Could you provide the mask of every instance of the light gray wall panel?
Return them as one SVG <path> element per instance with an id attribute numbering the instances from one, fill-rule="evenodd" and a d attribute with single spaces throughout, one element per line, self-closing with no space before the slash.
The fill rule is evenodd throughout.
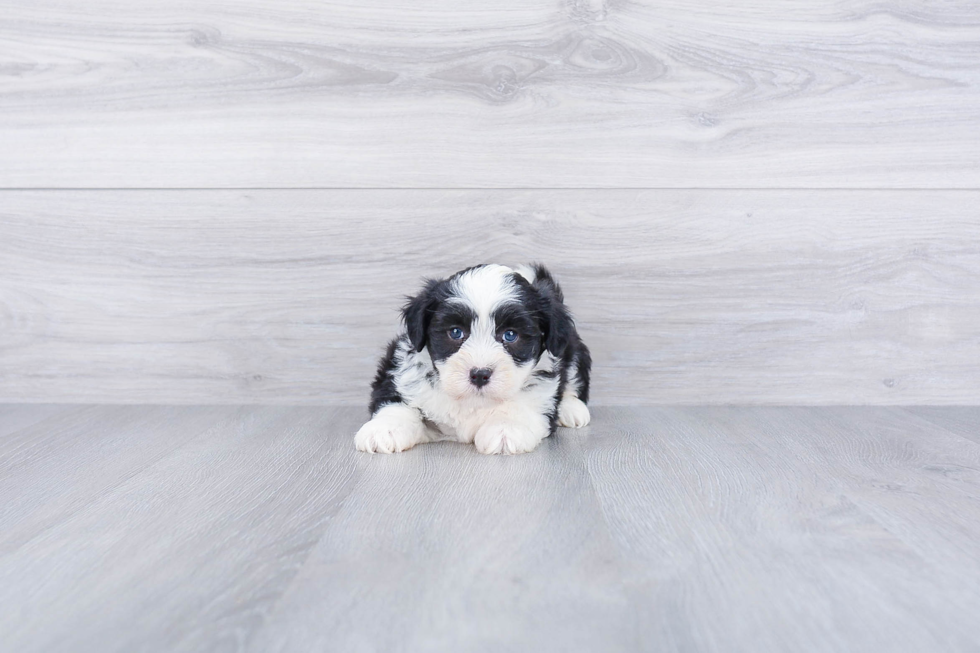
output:
<path id="1" fill-rule="evenodd" d="M 398 325 L 397 308 L 424 275 L 442 275 L 480 261 L 544 261 L 556 271 L 595 358 L 594 397 L 597 403 L 971 404 L 980 401 L 980 191 L 409 191 L 7 191 L 0 200 L 0 401 L 232 403 L 364 403 L 377 356 Z"/>
<path id="2" fill-rule="evenodd" d="M 937 3 L 815 2 L 676 0 L 641 2 L 590 0 L 413 1 L 391 0 L 327 3 L 309 0 L 175 1 L 92 0 L 82 3 L 16 0 L 4 3 L 0 26 L 0 187 L 853 187 L 975 188 L 980 180 L 980 6 L 972 0 Z"/>

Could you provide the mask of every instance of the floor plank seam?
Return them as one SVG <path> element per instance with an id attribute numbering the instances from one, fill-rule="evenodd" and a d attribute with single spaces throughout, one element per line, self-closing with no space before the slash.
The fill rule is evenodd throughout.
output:
<path id="1" fill-rule="evenodd" d="M 357 477 L 347 484 L 347 490 L 339 500 L 335 499 L 331 508 L 324 516 L 314 543 L 307 548 L 300 563 L 296 565 L 289 579 L 277 594 L 275 599 L 268 605 L 268 609 L 263 612 L 260 624 L 249 632 L 246 638 L 246 650 L 249 643 L 269 626 L 269 617 L 275 613 L 278 607 L 294 586 L 319 544 L 327 534 L 336 517 L 347 504 L 361 483 L 367 465 L 358 465 L 355 461 L 354 472 Z"/>
<path id="2" fill-rule="evenodd" d="M 88 501 L 72 508 L 61 516 L 57 521 L 53 521 L 32 535 L 28 539 L 18 543 L 11 550 L 1 550 L 0 554 L 8 554 L 29 545 L 55 528 L 70 520 L 110 496 L 127 483 L 164 462 L 194 441 L 204 437 L 212 431 L 213 427 L 205 427 L 201 432 L 190 437 L 173 449 L 163 453 L 134 470 L 129 471 L 114 482 L 102 488 L 99 494 L 93 497 Z"/>
<path id="3" fill-rule="evenodd" d="M 945 433 L 961 441 L 968 443 L 973 446 L 980 447 L 980 440 L 976 440 L 966 436 L 937 420 L 931 419 L 927 416 L 920 415 L 915 413 L 912 406 L 900 406 L 899 408 L 907 415 L 911 418 L 915 419 L 921 426 L 929 428 L 939 428 Z M 980 424 L 977 428 L 978 434 L 980 438 Z M 955 408 L 963 408 L 964 406 L 958 406 Z M 973 406 L 966 406 L 968 408 L 973 408 Z"/>

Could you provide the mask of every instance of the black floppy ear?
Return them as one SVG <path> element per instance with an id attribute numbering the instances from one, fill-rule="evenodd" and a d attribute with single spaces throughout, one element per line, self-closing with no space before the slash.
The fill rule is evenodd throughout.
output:
<path id="1" fill-rule="evenodd" d="M 574 323 L 567 309 L 562 303 L 553 299 L 549 302 L 548 317 L 545 328 L 545 347 L 555 358 L 562 358 L 575 332 Z"/>
<path id="2" fill-rule="evenodd" d="M 533 273 L 533 280 L 532 285 L 542 301 L 544 346 L 554 357 L 561 358 L 576 334 L 573 320 L 563 302 L 563 292 L 548 270 L 542 264 L 530 264 L 530 268 Z"/>
<path id="3" fill-rule="evenodd" d="M 402 311 L 402 315 L 408 336 L 415 350 L 420 352 L 425 348 L 426 336 L 432 315 L 435 310 L 437 303 L 436 291 L 440 284 L 439 280 L 429 279 L 421 292 L 413 297 L 409 298 Z"/>

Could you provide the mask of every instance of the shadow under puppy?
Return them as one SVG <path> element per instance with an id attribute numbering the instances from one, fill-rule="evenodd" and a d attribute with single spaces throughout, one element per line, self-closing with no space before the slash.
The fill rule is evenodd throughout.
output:
<path id="1" fill-rule="evenodd" d="M 591 358 L 564 303 L 561 289 L 543 265 L 523 266 L 513 269 L 499 265 L 482 265 L 463 270 L 444 280 L 429 279 L 421 292 L 409 300 L 402 312 L 406 331 L 390 343 L 372 386 L 371 418 L 355 435 L 356 448 L 365 452 L 401 452 L 421 443 L 445 439 L 474 444 L 482 454 L 513 454 L 531 451 L 558 426 L 584 427 L 591 418 L 587 407 Z"/>

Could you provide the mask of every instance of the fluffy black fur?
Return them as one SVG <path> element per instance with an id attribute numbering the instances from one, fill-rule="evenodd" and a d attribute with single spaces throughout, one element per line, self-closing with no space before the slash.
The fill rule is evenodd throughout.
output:
<path id="1" fill-rule="evenodd" d="M 369 410 L 372 415 L 376 413 L 379 408 L 384 405 L 402 402 L 402 398 L 396 388 L 392 374 L 396 365 L 393 357 L 400 338 L 396 338 L 390 341 L 385 354 L 380 361 L 373 383 Z"/>
<path id="2" fill-rule="evenodd" d="M 546 332 L 546 347 L 554 355 L 562 360 L 562 373 L 564 378 L 573 364 L 578 371 L 575 388 L 578 398 L 584 403 L 588 403 L 591 366 L 591 353 L 580 337 L 572 319 L 565 305 L 562 290 L 547 269 L 542 264 L 534 264 L 535 280 L 532 285 L 544 304 L 548 307 L 545 312 L 550 317 Z"/>

